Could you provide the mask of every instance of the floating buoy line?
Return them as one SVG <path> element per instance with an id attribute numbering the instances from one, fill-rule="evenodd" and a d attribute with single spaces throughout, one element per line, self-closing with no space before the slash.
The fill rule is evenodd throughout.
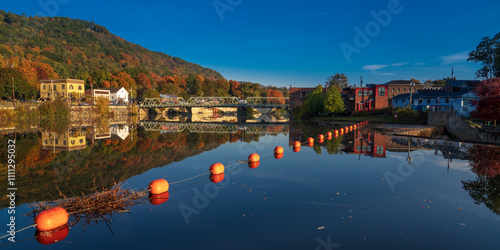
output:
<path id="1" fill-rule="evenodd" d="M 58 206 L 42 211 L 35 216 L 34 224 L 16 231 L 15 234 L 33 227 L 37 229 L 34 237 L 28 239 L 36 238 L 39 243 L 45 245 L 52 244 L 64 240 L 69 233 L 70 226 L 68 223 L 70 215 L 77 214 L 106 205 L 119 202 L 132 198 L 129 196 L 125 196 L 120 199 L 112 201 L 99 205 L 74 211 L 68 213 L 63 207 Z M 159 179 L 151 181 L 145 190 L 139 192 L 133 191 L 132 197 L 137 198 L 146 197 L 152 205 L 159 205 L 167 201 L 170 195 L 169 190 L 170 186 L 200 177 L 209 174 L 209 178 L 176 189 L 170 192 L 179 190 L 195 184 L 209 180 L 214 183 L 218 183 L 224 180 L 226 170 L 231 171 L 235 171 L 234 167 L 247 163 L 249 168 L 254 169 L 260 166 L 261 155 L 253 153 L 248 156 L 248 160 L 239 162 L 225 167 L 222 163 L 216 163 L 211 165 L 208 171 L 195 176 L 170 183 L 164 179 Z M 329 140 L 367 125 L 370 121 L 365 121 L 348 126 L 343 127 L 332 132 L 328 131 L 325 139 Z M 295 141 L 292 145 L 292 150 L 297 153 L 300 152 L 302 145 L 307 143 L 307 146 L 314 147 L 314 138 L 310 137 L 305 142 Z M 274 159 L 279 159 L 283 158 L 285 149 L 281 146 L 277 146 L 272 153 L 265 154 L 261 157 L 264 158 L 274 154 Z M 318 134 L 318 143 L 323 143 L 325 138 L 324 134 Z M 0 239 L 7 238 L 10 234 L 0 237 Z M 1 246 L 9 245 L 15 243 L 9 243 Z M 246 167 L 244 165 L 239 168 Z"/>

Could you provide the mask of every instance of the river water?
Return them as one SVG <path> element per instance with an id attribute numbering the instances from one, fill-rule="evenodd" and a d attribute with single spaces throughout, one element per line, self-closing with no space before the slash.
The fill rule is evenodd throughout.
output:
<path id="1" fill-rule="evenodd" d="M 393 136 L 375 132 L 368 126 L 318 143 L 317 136 L 338 129 L 342 125 L 296 124 L 250 124 L 228 125 L 170 123 L 144 124 L 118 124 L 96 127 L 76 127 L 60 132 L 36 131 L 27 133 L 5 134 L 1 139 L 2 172 L 6 173 L 8 140 L 16 139 L 16 201 L 15 216 L 16 230 L 33 224 L 32 205 L 41 202 L 50 202 L 65 196 L 76 197 L 100 188 L 111 188 L 119 182 L 125 188 L 141 191 L 153 180 L 163 178 L 171 183 L 167 200 L 155 206 L 145 197 L 123 211 L 94 220 L 71 223 L 75 218 L 70 216 L 70 226 L 56 242 L 45 246 L 40 243 L 51 243 L 51 239 L 35 238 L 35 228 L 16 233 L 16 244 L 7 245 L 7 249 L 145 249 L 149 248 L 174 249 L 408 249 L 498 249 L 498 233 L 500 229 L 500 148 L 495 146 Z M 2 235 L 7 233 L 9 220 L 9 197 L 2 195 L 0 212 Z M 206 173 L 211 165 L 218 162 L 226 166 L 224 180 L 211 178 Z M 311 148 L 304 144 L 297 153 L 291 146 L 294 141 L 305 141 L 309 136 L 316 139 Z M 250 153 L 258 153 L 261 158 L 259 164 L 249 165 L 244 162 Z M 284 156 L 276 158 L 272 151 L 279 145 L 285 148 Z M 0 186 L 7 193 L 8 184 L 5 179 Z M 2 238 L 0 244 L 11 243 L 6 238 Z"/>

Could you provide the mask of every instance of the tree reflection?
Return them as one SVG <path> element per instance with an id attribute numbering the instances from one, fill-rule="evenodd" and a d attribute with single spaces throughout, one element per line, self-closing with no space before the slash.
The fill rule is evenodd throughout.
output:
<path id="1" fill-rule="evenodd" d="M 500 160 L 497 155 L 500 155 L 500 147 L 495 146 L 475 145 L 468 150 L 471 159 L 470 164 L 471 170 L 479 176 L 474 180 L 462 181 L 462 188 L 467 191 L 476 204 L 484 203 L 490 210 L 499 215 L 500 215 Z"/>

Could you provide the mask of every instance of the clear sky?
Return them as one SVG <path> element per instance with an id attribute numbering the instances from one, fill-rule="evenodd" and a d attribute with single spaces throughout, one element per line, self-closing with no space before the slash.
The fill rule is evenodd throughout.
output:
<path id="1" fill-rule="evenodd" d="M 393 80 L 416 78 L 420 80 L 437 79 L 450 76 L 452 64 L 457 79 L 475 79 L 474 73 L 481 66 L 466 61 L 468 52 L 472 51 L 484 36 L 493 36 L 500 32 L 500 0 L 313 0 L 309 1 L 281 0 L 151 0 L 139 1 L 125 0 L 115 1 L 93 0 L 17 0 L 3 1 L 0 8 L 17 14 L 63 16 L 93 21 L 107 28 L 114 34 L 151 50 L 163 52 L 218 71 L 227 79 L 257 82 L 265 85 L 288 86 L 312 86 L 324 83 L 327 77 L 336 73 L 346 73 L 351 84 L 358 84 L 362 75 L 365 83 L 383 83 Z"/>

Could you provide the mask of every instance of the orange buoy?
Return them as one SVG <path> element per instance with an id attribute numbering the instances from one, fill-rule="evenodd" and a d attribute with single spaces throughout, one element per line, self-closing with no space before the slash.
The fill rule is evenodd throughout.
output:
<path id="1" fill-rule="evenodd" d="M 260 156 L 256 153 L 252 153 L 254 154 L 250 154 L 248 158 L 248 161 L 251 162 L 256 162 L 260 161 Z"/>
<path id="2" fill-rule="evenodd" d="M 37 230 L 35 234 L 36 237 L 38 242 L 43 245 L 47 245 L 52 244 L 56 242 L 59 242 L 65 239 L 69 233 L 69 228 L 66 224 L 65 226 L 57 228 L 56 230 L 48 231 L 41 231 Z"/>
<path id="3" fill-rule="evenodd" d="M 332 138 L 331 134 L 330 136 L 327 137 L 327 140 L 331 140 Z"/>
<path id="4" fill-rule="evenodd" d="M 284 151 L 283 147 L 279 146 L 275 148 L 274 151 L 276 153 L 280 154 L 284 153 Z"/>
<path id="5" fill-rule="evenodd" d="M 301 143 L 299 141 L 295 141 L 293 146 L 295 147 L 299 147 L 300 148 L 301 147 Z"/>
<path id="6" fill-rule="evenodd" d="M 344 133 L 344 129 L 342 128 L 340 128 L 340 134 L 342 135 Z"/>
<path id="7" fill-rule="evenodd" d="M 221 163 L 214 163 L 216 164 L 211 165 L 210 169 L 210 173 L 213 174 L 220 174 L 224 173 L 224 165 Z"/>
<path id="8" fill-rule="evenodd" d="M 258 167 L 259 167 L 260 163 L 259 161 L 255 161 L 253 162 L 248 162 L 248 166 L 252 169 L 254 169 Z"/>
<path id="9" fill-rule="evenodd" d="M 319 142 L 320 144 L 324 142 L 324 139 L 322 138 L 318 140 L 318 144 Z"/>
<path id="10" fill-rule="evenodd" d="M 296 154 L 298 152 L 302 149 L 299 147 L 294 147 L 293 150 Z"/>
<path id="11" fill-rule="evenodd" d="M 280 159 L 283 158 L 284 154 L 285 153 L 275 153 L 274 156 L 276 159 Z"/>
<path id="12" fill-rule="evenodd" d="M 353 125 L 349 126 L 349 130 L 352 131 L 353 130 L 353 126 L 351 126 Z"/>
<path id="13" fill-rule="evenodd" d="M 327 137 L 332 137 L 332 132 L 327 132 Z"/>
<path id="14" fill-rule="evenodd" d="M 314 142 L 308 142 L 308 147 L 313 147 L 314 146 Z"/>
<path id="15" fill-rule="evenodd" d="M 68 220 L 68 214 L 66 210 L 64 208 L 60 207 L 54 207 L 54 208 L 46 210 L 38 214 L 35 219 L 36 228 L 40 231 L 47 231 L 55 229 L 64 225 L 67 224 Z"/>
<path id="16" fill-rule="evenodd" d="M 323 134 L 319 134 L 318 137 L 318 139 L 324 139 L 324 135 Z"/>
<path id="17" fill-rule="evenodd" d="M 345 130 L 345 133 L 348 133 L 349 132 L 349 128 L 346 126 L 344 130 Z"/>
<path id="18" fill-rule="evenodd" d="M 221 174 L 211 174 L 210 177 L 210 181 L 214 183 L 218 183 L 224 180 L 225 176 L 225 174 L 223 173 Z"/>
<path id="19" fill-rule="evenodd" d="M 160 194 L 168 191 L 169 187 L 169 183 L 164 179 L 153 180 L 148 186 L 148 189 L 151 194 Z"/>
<path id="20" fill-rule="evenodd" d="M 159 205 L 165 202 L 169 199 L 169 193 L 168 191 L 163 193 L 157 194 L 152 194 L 150 193 L 148 197 L 149 202 L 153 205 Z"/>
<path id="21" fill-rule="evenodd" d="M 307 140 L 308 143 L 313 143 L 314 141 L 315 140 L 311 137 L 310 136 Z"/>
<path id="22" fill-rule="evenodd" d="M 340 130 L 335 130 L 334 133 L 336 135 L 338 135 L 339 131 Z"/>
<path id="23" fill-rule="evenodd" d="M 357 126 L 355 125 L 353 125 L 354 130 L 358 129 L 357 128 Z"/>

